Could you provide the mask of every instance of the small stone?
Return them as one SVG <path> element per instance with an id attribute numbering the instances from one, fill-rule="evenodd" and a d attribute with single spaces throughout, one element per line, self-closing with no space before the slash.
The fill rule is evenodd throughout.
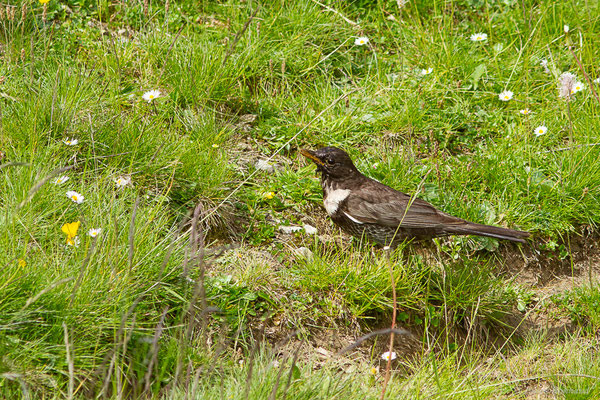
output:
<path id="1" fill-rule="evenodd" d="M 291 234 L 295 232 L 301 231 L 303 228 L 299 226 L 286 226 L 282 225 L 278 227 L 278 229 L 279 231 L 285 234 Z"/>
<path id="2" fill-rule="evenodd" d="M 321 356 L 328 358 L 331 357 L 331 352 L 321 347 L 319 347 L 315 349 L 317 353 Z"/>
<path id="3" fill-rule="evenodd" d="M 310 261 L 313 259 L 313 252 L 309 249 L 306 247 L 298 247 L 300 248 L 294 249 L 294 254 L 295 252 L 296 256 L 307 260 Z"/>
<path id="4" fill-rule="evenodd" d="M 257 115 L 251 114 L 246 114 L 241 116 L 240 117 L 240 121 L 244 123 L 252 123 L 256 121 L 257 119 Z"/>
<path id="5" fill-rule="evenodd" d="M 304 224 L 303 227 L 306 234 L 311 235 L 317 234 L 318 232 L 317 228 L 313 226 L 308 224 Z"/>

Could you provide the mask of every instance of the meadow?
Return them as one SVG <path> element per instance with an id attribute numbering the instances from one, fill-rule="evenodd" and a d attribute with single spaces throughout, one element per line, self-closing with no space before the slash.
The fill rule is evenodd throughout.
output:
<path id="1" fill-rule="evenodd" d="M 592 0 L 377 0 L 221 1 L 197 0 L 13 0 L 0 5 L 0 397 L 10 399 L 158 398 L 163 399 L 600 399 L 600 247 L 600 4 Z M 406 193 L 415 194 L 448 213 L 476 222 L 531 231 L 532 237 L 524 245 L 477 237 L 451 237 L 405 243 L 391 253 L 343 234 L 326 215 L 316 168 L 297 151 L 333 145 L 347 150 L 363 173 Z"/>

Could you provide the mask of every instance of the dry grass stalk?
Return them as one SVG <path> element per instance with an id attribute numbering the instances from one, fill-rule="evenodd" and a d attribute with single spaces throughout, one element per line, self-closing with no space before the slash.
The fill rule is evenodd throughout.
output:
<path id="1" fill-rule="evenodd" d="M 156 363 L 157 363 L 158 355 L 159 344 L 158 343 L 163 331 L 165 318 L 169 310 L 168 306 L 164 308 L 164 309 L 158 324 L 155 330 L 154 336 L 152 341 L 152 345 L 150 351 L 150 359 L 145 377 L 145 385 L 144 392 L 149 395 L 150 395 L 151 380 L 152 372 Z"/>
<path id="2" fill-rule="evenodd" d="M 135 227 L 135 220 L 140 200 L 139 195 L 136 199 L 133 210 L 129 230 L 129 242 L 128 261 L 129 267 L 132 268 L 134 252 Z"/>
<path id="3" fill-rule="evenodd" d="M 71 347 L 69 341 L 69 334 L 67 326 L 65 322 L 63 322 L 62 325 L 64 332 L 64 338 L 66 350 L 66 357 L 68 368 L 69 375 L 68 392 L 68 399 L 73 399 L 74 389 L 74 365 L 71 352 Z"/>
<path id="4" fill-rule="evenodd" d="M 6 14 L 7 18 L 9 21 L 13 21 L 15 16 L 16 9 L 17 8 L 10 5 L 6 5 Z"/>
<path id="5" fill-rule="evenodd" d="M 93 253 L 97 243 L 97 238 L 93 238 L 92 243 L 81 266 L 77 280 L 73 288 L 69 304 L 70 308 L 72 306 L 77 291 L 82 282 L 84 274 L 90 259 Z"/>

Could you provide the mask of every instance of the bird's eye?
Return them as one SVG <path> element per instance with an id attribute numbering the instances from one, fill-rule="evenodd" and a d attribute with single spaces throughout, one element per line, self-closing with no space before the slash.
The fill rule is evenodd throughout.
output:
<path id="1" fill-rule="evenodd" d="M 335 163 L 335 161 L 331 158 L 330 158 L 326 160 L 326 163 L 329 165 L 334 165 Z"/>

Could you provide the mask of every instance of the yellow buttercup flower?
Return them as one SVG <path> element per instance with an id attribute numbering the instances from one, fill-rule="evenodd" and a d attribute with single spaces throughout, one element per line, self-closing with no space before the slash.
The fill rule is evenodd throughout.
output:
<path id="1" fill-rule="evenodd" d="M 264 193 L 263 196 L 266 199 L 273 199 L 275 195 L 275 193 L 271 191 L 271 192 Z"/>
<path id="2" fill-rule="evenodd" d="M 22 268 L 24 268 L 27 264 L 25 260 L 23 259 L 19 259 L 18 261 L 18 265 Z"/>
<path id="3" fill-rule="evenodd" d="M 75 245 L 75 243 L 74 239 L 77 235 L 77 231 L 78 231 L 80 225 L 80 221 L 75 221 L 77 222 L 68 223 L 64 224 L 61 229 L 67 236 L 67 244 L 74 245 Z"/>
<path id="4" fill-rule="evenodd" d="M 44 4 L 49 3 L 50 0 L 39 0 L 40 4 Z"/>

